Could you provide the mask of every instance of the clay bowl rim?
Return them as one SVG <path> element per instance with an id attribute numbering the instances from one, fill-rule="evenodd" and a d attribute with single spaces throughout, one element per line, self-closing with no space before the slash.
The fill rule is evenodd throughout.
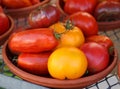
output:
<path id="1" fill-rule="evenodd" d="M 104 28 L 106 28 L 106 26 L 110 26 L 113 25 L 114 27 L 113 27 L 114 29 L 120 28 L 120 25 L 119 24 L 120 24 L 120 20 L 117 20 L 117 21 L 110 21 L 110 22 L 99 22 L 97 20 L 98 26 L 102 26 L 103 30 L 105 30 Z M 61 8 L 61 6 L 60 6 L 60 0 L 58 0 L 56 1 L 56 6 L 57 6 L 57 8 L 59 9 L 61 13 L 63 14 L 63 16 L 67 16 L 68 14 L 64 12 L 64 10 Z M 101 27 L 100 28 L 101 32 L 102 30 Z M 107 30 L 111 30 L 112 28 Z M 117 23 L 118 25 L 116 26 Z M 103 27 L 104 25 L 105 27 Z M 115 26 L 114 25 L 115 25 Z"/>
<path id="2" fill-rule="evenodd" d="M 5 33 L 0 36 L 0 40 L 1 40 L 10 34 L 14 29 L 14 21 L 11 16 L 7 15 L 9 19 L 10 23 L 10 27 L 9 28 Z"/>
<path id="3" fill-rule="evenodd" d="M 30 9 L 35 8 L 41 5 L 43 5 L 51 0 L 45 0 L 37 4 L 27 7 L 16 9 L 11 9 L 5 8 L 5 10 L 7 13 L 11 12 L 15 13 L 13 12 L 22 12 Z"/>
<path id="4" fill-rule="evenodd" d="M 5 63 L 9 68 L 12 72 L 21 78 L 32 83 L 47 87 L 58 88 L 81 88 L 79 87 L 83 88 L 93 84 L 102 79 L 106 76 L 113 70 L 117 63 L 118 59 L 118 55 L 116 50 L 114 50 L 115 54 L 114 53 L 114 58 L 111 64 L 103 71 L 93 75 L 77 79 L 71 80 L 59 80 L 57 79 L 44 77 L 31 74 L 20 69 L 11 62 L 8 58 L 6 54 L 7 49 L 8 39 L 4 44 L 2 49 L 2 53 L 3 59 Z"/>

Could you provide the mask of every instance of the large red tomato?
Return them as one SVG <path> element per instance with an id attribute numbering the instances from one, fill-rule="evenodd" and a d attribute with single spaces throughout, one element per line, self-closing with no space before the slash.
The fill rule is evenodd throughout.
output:
<path id="1" fill-rule="evenodd" d="M 94 13 L 94 17 L 95 17 L 97 21 L 102 22 L 106 22 L 104 21 L 108 22 L 113 21 L 120 20 L 120 2 L 117 2 L 113 0 L 107 0 L 109 1 L 104 1 L 98 4 L 95 9 Z"/>
<path id="2" fill-rule="evenodd" d="M 3 11 L 1 6 L 0 8 L 0 35 L 1 35 L 6 32 L 9 28 L 10 24 L 9 19 L 5 13 Z"/>
<path id="3" fill-rule="evenodd" d="M 88 71 L 90 74 L 94 74 L 102 71 L 108 66 L 109 62 L 109 54 L 106 48 L 103 46 L 97 43 L 93 42 L 89 42 L 84 44 L 83 44 L 80 49 L 84 52 L 87 58 L 88 62 Z"/>
<path id="4" fill-rule="evenodd" d="M 75 13 L 71 15 L 68 16 L 67 19 L 70 19 L 74 25 L 75 25 L 80 28 L 83 32 L 85 36 L 89 36 L 98 34 L 98 25 L 94 17 L 90 14 L 86 12 L 78 12 L 76 13 Z"/>
<path id="5" fill-rule="evenodd" d="M 69 14 L 72 14 L 79 11 L 84 11 L 89 13 L 93 13 L 98 1 L 96 0 L 66 0 L 64 8 L 64 11 Z"/>
<path id="6" fill-rule="evenodd" d="M 43 53 L 39 53 L 35 54 L 31 53 L 22 53 L 18 56 L 17 65 L 17 66 L 26 71 L 34 74 L 41 75 L 45 75 L 49 74 L 48 72 L 47 61 L 48 63 L 49 54 L 50 56 L 51 52 L 45 52 Z"/>
<path id="7" fill-rule="evenodd" d="M 46 5 L 46 6 L 39 8 L 31 12 L 28 18 L 29 25 L 33 28 L 47 27 L 58 21 L 60 18 L 60 13 L 58 9 L 54 6 L 50 5 Z"/>

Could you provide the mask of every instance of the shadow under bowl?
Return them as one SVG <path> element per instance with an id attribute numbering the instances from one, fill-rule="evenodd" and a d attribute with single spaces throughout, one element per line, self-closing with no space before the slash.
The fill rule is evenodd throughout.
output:
<path id="1" fill-rule="evenodd" d="M 8 16 L 10 23 L 10 27 L 9 28 L 5 33 L 0 36 L 0 46 L 4 44 L 4 43 L 8 38 L 13 31 L 14 29 L 14 25 L 15 27 L 14 20 L 10 17 L 12 16 Z"/>
<path id="2" fill-rule="evenodd" d="M 36 9 L 41 6 L 49 2 L 51 0 L 41 0 L 41 2 L 39 3 L 28 7 L 16 9 L 9 9 L 7 8 L 4 10 L 6 14 L 7 14 L 14 18 L 19 18 L 28 17 L 29 13 L 33 10 Z"/>

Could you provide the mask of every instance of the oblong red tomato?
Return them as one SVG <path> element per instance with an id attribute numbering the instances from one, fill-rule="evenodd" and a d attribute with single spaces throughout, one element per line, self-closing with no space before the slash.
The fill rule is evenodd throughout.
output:
<path id="1" fill-rule="evenodd" d="M 94 17 L 90 14 L 86 12 L 78 12 L 76 13 L 75 13 L 67 17 L 67 19 L 70 19 L 74 25 L 75 25 L 80 28 L 83 32 L 85 36 L 89 36 L 98 34 L 98 26 L 97 22 Z"/>
<path id="2" fill-rule="evenodd" d="M 11 51 L 14 52 L 20 53 L 23 52 L 36 53 L 40 52 L 47 51 L 51 50 L 57 46 L 58 42 L 54 35 L 53 30 L 52 30 L 49 28 L 40 28 L 38 29 L 34 29 L 26 30 L 14 33 L 10 38 L 8 42 L 8 46 Z"/>
<path id="3" fill-rule="evenodd" d="M 28 18 L 29 25 L 33 28 L 50 27 L 49 26 L 56 22 L 60 19 L 60 11 L 54 6 L 50 5 L 46 5 L 46 6 L 39 8 L 31 12 Z"/>
<path id="4" fill-rule="evenodd" d="M 29 53 L 21 53 L 18 57 L 17 62 L 17 66 L 22 69 L 26 71 L 27 72 L 34 74 L 41 75 L 48 75 L 49 74 L 48 71 L 47 65 L 48 59 L 51 53 L 52 52 L 45 52 L 41 53 L 35 53 L 37 54 Z"/>

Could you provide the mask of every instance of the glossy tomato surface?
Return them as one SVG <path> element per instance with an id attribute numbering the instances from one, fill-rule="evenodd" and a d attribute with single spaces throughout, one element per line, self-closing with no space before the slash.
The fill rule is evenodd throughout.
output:
<path id="1" fill-rule="evenodd" d="M 67 19 L 70 19 L 74 25 L 80 28 L 83 32 L 85 36 L 97 35 L 98 33 L 98 25 L 94 17 L 90 14 L 86 12 L 78 12 L 76 13 L 75 13 L 67 17 Z"/>
<path id="2" fill-rule="evenodd" d="M 29 53 L 21 53 L 18 57 L 17 62 L 17 66 L 25 71 L 26 71 L 33 74 L 42 75 L 48 75 L 49 73 L 48 74 L 48 69 L 47 64 L 49 56 L 51 53 L 52 52 L 45 52 L 41 53 L 35 53 L 37 54 Z"/>
<path id="3" fill-rule="evenodd" d="M 12 9 L 24 8 L 25 7 L 31 6 L 40 2 L 39 0 L 2 0 L 2 5 L 7 8 Z"/>
<path id="4" fill-rule="evenodd" d="M 54 49 L 54 47 L 56 47 L 58 43 L 58 42 L 54 35 L 53 31 L 49 28 L 37 28 L 39 29 L 34 29 L 26 30 L 18 32 L 17 32 L 12 35 L 11 36 L 8 42 L 8 45 L 11 51 L 18 53 L 24 52 L 35 53 L 46 51 L 48 51 Z"/>
<path id="5" fill-rule="evenodd" d="M 33 28 L 47 27 L 58 21 L 60 18 L 60 12 L 59 11 L 55 6 L 51 5 L 47 5 L 43 7 L 41 7 L 31 12 L 28 18 L 29 25 Z"/>
<path id="6" fill-rule="evenodd" d="M 92 14 L 93 13 L 98 1 L 96 0 L 66 0 L 64 8 L 64 11 L 69 14 L 72 14 L 79 11 L 84 11 Z"/>
<path id="7" fill-rule="evenodd" d="M 106 48 L 103 46 L 97 43 L 93 42 L 88 42 L 90 43 L 84 43 L 86 44 L 82 45 L 80 49 L 84 52 L 87 58 L 88 62 L 88 70 L 89 74 L 94 74 L 102 71 L 108 66 L 109 62 L 109 54 Z"/>
<path id="8" fill-rule="evenodd" d="M 108 49 L 109 49 L 109 48 L 114 46 L 113 42 L 109 37 L 102 35 L 94 35 L 86 38 L 86 42 L 96 42 L 102 45 Z"/>
<path id="9" fill-rule="evenodd" d="M 94 13 L 94 17 L 95 17 L 97 21 L 101 22 L 105 21 L 104 22 L 106 21 L 107 22 L 113 21 L 120 20 L 120 2 L 118 2 L 111 0 L 107 0 L 109 1 L 104 1 L 98 4 L 95 9 Z"/>

